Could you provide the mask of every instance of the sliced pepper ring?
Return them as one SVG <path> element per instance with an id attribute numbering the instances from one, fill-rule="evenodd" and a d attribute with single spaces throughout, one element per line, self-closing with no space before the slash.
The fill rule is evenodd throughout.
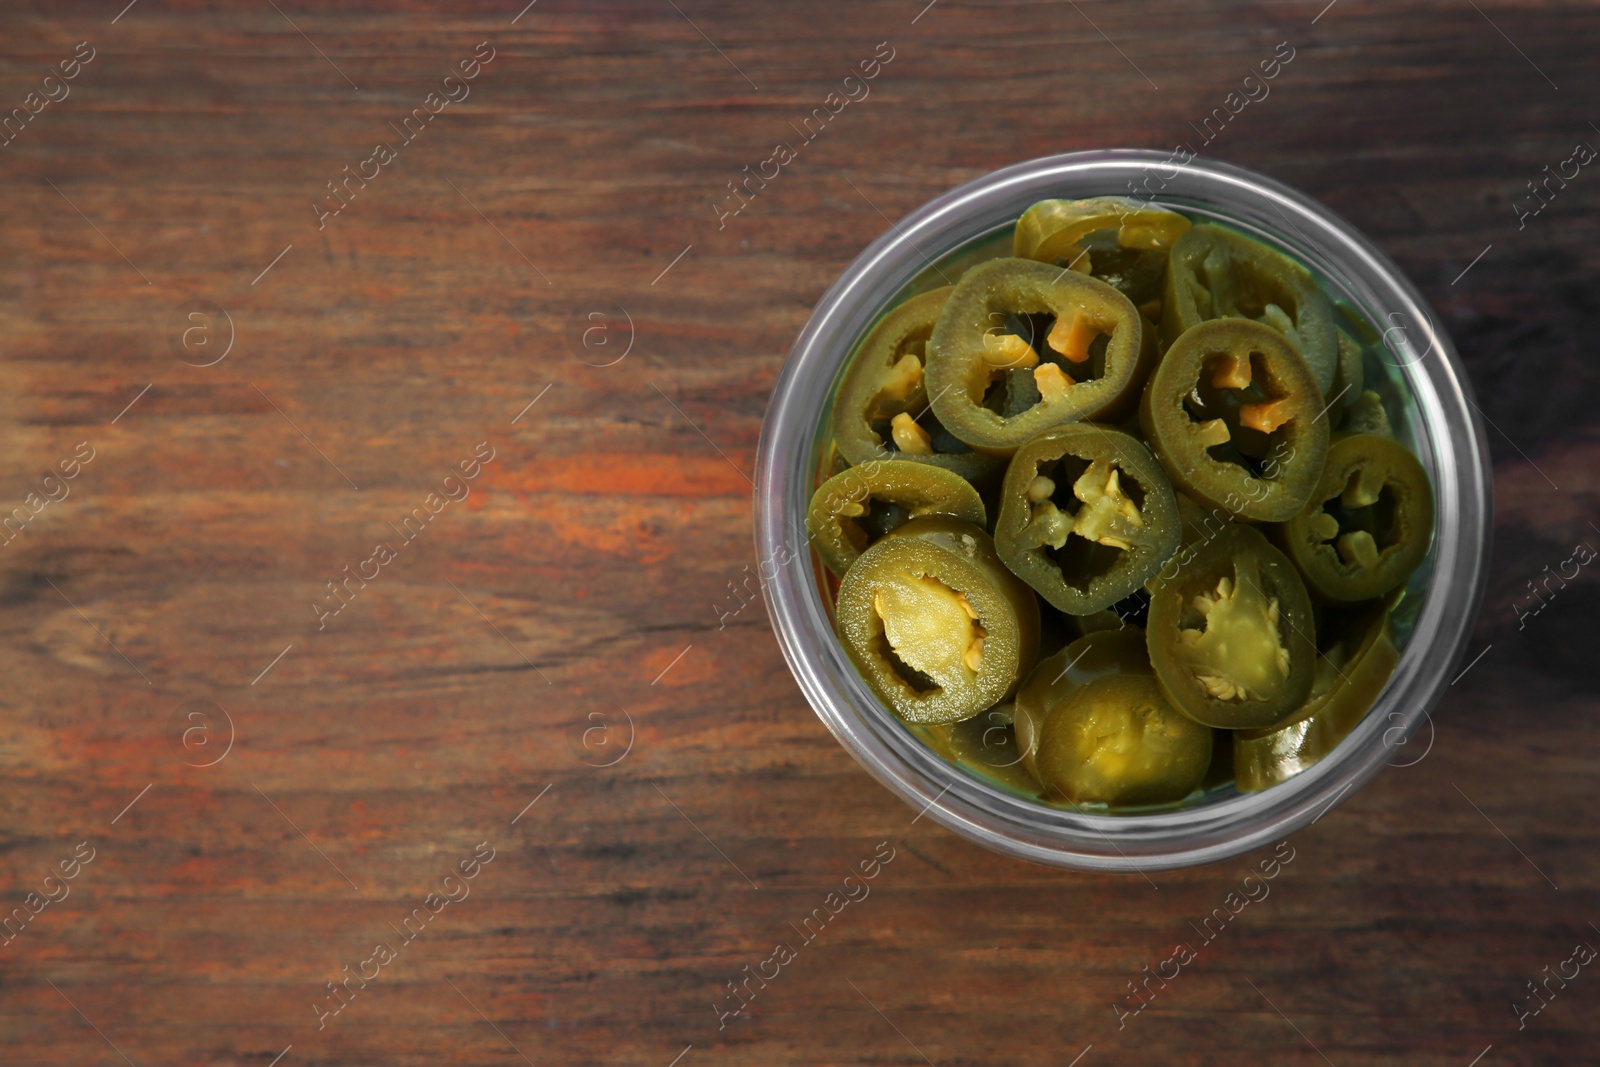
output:
<path id="1" fill-rule="evenodd" d="M 1175 567 L 1152 582 L 1146 639 L 1150 660 L 1164 693 L 1179 711 L 1203 725 L 1229 729 L 1267 728 L 1282 722 L 1305 702 L 1312 683 L 1318 654 L 1312 603 L 1291 562 L 1252 527 L 1235 523 L 1204 544 L 1185 546 Z"/>
<path id="2" fill-rule="evenodd" d="M 1036 764 L 1047 795 L 1074 803 L 1097 802 L 1115 806 L 1161 804 L 1179 801 L 1200 786 L 1212 758 L 1213 731 L 1188 720 L 1171 706 L 1152 676 L 1128 674 L 1100 679 L 1083 688 L 1052 714 L 1045 727 Z"/>
<path id="3" fill-rule="evenodd" d="M 1326 466 L 1306 508 L 1279 528 L 1278 535 L 1315 596 L 1326 603 L 1350 604 L 1379 597 L 1402 585 L 1426 555 L 1434 525 L 1434 497 L 1427 473 L 1409 449 L 1387 437 L 1374 434 L 1355 434 L 1337 438 L 1329 448 Z"/>
<path id="4" fill-rule="evenodd" d="M 1325 395 L 1332 385 L 1339 362 L 1333 306 L 1307 270 L 1265 244 L 1217 225 L 1195 225 L 1173 243 L 1164 290 L 1161 325 L 1163 339 L 1168 345 L 1200 322 L 1228 317 L 1240 317 L 1266 323 L 1288 339 L 1309 365 L 1319 388 Z"/>
<path id="5" fill-rule="evenodd" d="M 1372 709 L 1399 661 L 1388 611 L 1381 606 L 1365 611 L 1349 628 L 1349 635 L 1319 656 L 1310 695 L 1301 709 L 1286 722 L 1270 729 L 1236 731 L 1232 738 L 1236 785 L 1242 792 L 1258 791 L 1287 780 L 1325 758 Z"/>
<path id="6" fill-rule="evenodd" d="M 1203 322 L 1183 334 L 1168 350 L 1144 390 L 1140 412 L 1141 428 L 1175 486 L 1201 502 L 1256 521 L 1283 522 L 1298 513 L 1311 497 L 1327 456 L 1329 432 L 1321 393 L 1299 353 L 1275 330 L 1247 320 L 1229 319 Z"/>
<path id="7" fill-rule="evenodd" d="M 1053 264 L 1096 277 L 1124 293 L 1137 307 L 1159 298 L 1169 250 L 1178 237 L 1192 225 L 1188 219 L 1178 213 L 1125 197 L 1110 196 L 1076 200 L 1044 200 L 1033 205 L 1018 219 L 1013 238 L 1014 256 Z"/>
<path id="8" fill-rule="evenodd" d="M 1041 659 L 1016 691 L 1013 726 L 1016 744 L 1023 766 L 1037 776 L 1036 757 L 1043 729 L 1050 714 L 1081 688 L 1098 679 L 1124 673 L 1152 673 L 1143 631 L 1135 627 L 1092 632 L 1070 643 L 1052 655 Z"/>
<path id="9" fill-rule="evenodd" d="M 1199 787 L 1212 760 L 1213 730 L 1187 719 L 1172 706 L 1147 668 L 1135 667 L 1094 677 L 1070 688 L 1046 709 L 1033 762 L 1047 798 L 1079 803 L 1118 805 L 1162 804 L 1180 800 Z"/>
<path id="10" fill-rule="evenodd" d="M 1076 423 L 1049 430 L 1023 445 L 1014 455 L 1002 485 L 1000 510 L 995 527 L 995 548 L 1010 569 L 1059 610 L 1075 615 L 1088 615 L 1120 601 L 1154 575 L 1179 546 L 1181 531 L 1177 502 L 1167 477 L 1144 445 L 1131 435 L 1092 423 Z"/>
<path id="11" fill-rule="evenodd" d="M 976 489 L 957 473 L 935 466 L 898 459 L 874 460 L 847 469 L 831 477 L 814 493 L 807 516 L 807 530 L 820 558 L 832 573 L 841 576 L 874 540 L 908 520 L 930 515 L 946 515 L 983 527 L 987 525 L 986 509 Z"/>
<path id="12" fill-rule="evenodd" d="M 867 684 L 886 705 L 909 724 L 934 724 L 961 721 L 994 706 L 1008 695 L 1038 655 L 1039 605 L 1031 590 L 1004 567 L 983 529 L 948 517 L 926 517 L 908 522 L 863 552 L 842 578 L 834 607 L 842 646 Z"/>
<path id="13" fill-rule="evenodd" d="M 1143 318 L 1124 295 L 1102 282 L 1078 273 L 1031 260 L 1002 257 L 974 266 L 962 276 L 939 318 L 929 342 L 926 385 L 934 412 L 944 427 L 977 450 L 1007 456 L 1033 435 L 1060 424 L 1096 417 L 1114 418 L 1131 407 L 1156 354 L 1154 339 Z M 1054 316 L 1047 338 L 1028 338 L 1001 330 L 1015 316 Z"/>
<path id="14" fill-rule="evenodd" d="M 833 412 L 833 433 L 838 449 L 851 464 L 862 465 L 875 459 L 900 458 L 948 469 L 970 480 L 979 480 L 996 472 L 1001 465 L 995 458 L 972 451 L 971 447 L 945 430 L 929 410 L 925 382 L 926 345 L 938 317 L 954 288 L 948 285 L 905 300 L 883 317 L 862 341 L 839 388 Z"/>

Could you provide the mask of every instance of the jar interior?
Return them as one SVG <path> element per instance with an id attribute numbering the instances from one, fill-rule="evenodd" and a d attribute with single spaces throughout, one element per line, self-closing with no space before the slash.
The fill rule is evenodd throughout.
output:
<path id="1" fill-rule="evenodd" d="M 1431 433 L 1404 368 L 1427 355 L 1415 353 L 1405 332 L 1407 324 L 1384 320 L 1381 310 L 1367 303 L 1360 288 L 1346 279 L 1302 239 L 1243 222 L 1200 201 L 1173 197 L 1149 199 L 1149 205 L 1178 211 L 1194 221 L 1219 224 L 1267 244 L 1309 270 L 1333 304 L 1342 326 L 1363 344 L 1363 387 L 1378 393 L 1396 440 L 1408 447 L 1421 462 L 1437 491 L 1439 472 L 1435 450 L 1442 445 Z M 1219 732 L 1212 767 L 1200 789 L 1175 802 L 1143 806 L 1048 801 L 1028 788 L 1014 747 L 1002 742 L 1007 733 L 969 724 L 983 741 L 984 757 L 961 758 L 935 730 L 907 724 L 881 705 L 876 711 L 900 731 L 937 754 L 980 787 L 1049 810 L 1065 810 L 1123 818 L 1196 809 L 1241 796 L 1232 778 L 1232 743 L 1226 733 Z M 862 328 L 830 384 L 811 440 L 806 497 L 845 465 L 832 444 L 833 406 L 842 381 L 864 341 L 884 315 L 904 301 L 925 292 L 955 283 L 969 267 L 993 258 L 1012 255 L 1014 220 L 977 234 L 943 251 L 920 249 L 927 266 L 902 287 Z M 1438 544 L 1435 536 L 1424 559 L 1410 576 L 1390 614 L 1395 644 L 1402 656 L 1410 642 L 1431 587 Z M 831 627 L 836 625 L 833 602 L 839 581 L 810 553 L 814 584 Z M 1337 748 L 1323 759 L 1337 759 Z M 985 719 L 993 709 L 974 718 Z"/>

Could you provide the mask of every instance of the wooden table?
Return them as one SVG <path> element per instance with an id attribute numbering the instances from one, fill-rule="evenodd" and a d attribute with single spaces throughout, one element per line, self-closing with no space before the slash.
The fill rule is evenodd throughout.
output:
<path id="1" fill-rule="evenodd" d="M 1600 931 L 1595 686 L 1600 589 L 1588 568 L 1527 616 L 1530 588 L 1599 536 L 1599 176 L 1585 168 L 1531 217 L 1528 184 L 1599 136 L 1596 5 L 1297 3 L 665 2 L 317 5 L 75 2 L 5 11 L 0 108 L 18 107 L 1 153 L 1 515 L 13 515 L 0 556 L 0 880 L 14 935 L 0 951 L 0 1062 L 13 1065 L 900 1064 L 1576 1064 L 1600 1039 L 1600 975 L 1586 967 L 1520 1027 L 1511 1005 Z M 1270 888 L 1133 1018 L 1112 1007 L 1268 854 L 1145 879 L 1060 873 L 994 857 L 922 819 L 873 782 L 824 732 L 786 671 L 759 603 L 718 622 L 753 565 L 749 474 L 768 391 L 813 302 L 860 249 L 918 203 L 997 166 L 1066 149 L 1184 142 L 1282 41 L 1294 58 L 1201 152 L 1263 170 L 1320 198 L 1371 235 L 1422 287 L 1457 340 L 1493 429 L 1498 546 L 1470 669 L 1434 713 L 1432 741 L 1288 843 L 1295 855 Z M 736 214 L 730 189 L 877 53 L 877 75 Z M 809 944 L 795 929 L 874 850 L 894 858 Z M 728 986 L 765 966 L 781 941 L 797 952 L 736 1017 Z"/>

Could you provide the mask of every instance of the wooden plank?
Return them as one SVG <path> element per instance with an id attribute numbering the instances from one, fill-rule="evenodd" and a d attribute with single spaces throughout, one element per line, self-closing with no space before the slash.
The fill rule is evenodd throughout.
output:
<path id="1" fill-rule="evenodd" d="M 1469 1065 L 1580 1061 L 1598 1037 L 1587 970 L 1520 1029 L 1511 1002 L 1596 932 L 1596 584 L 1587 569 L 1530 618 L 1527 584 L 1600 535 L 1595 190 L 1587 172 L 1520 230 L 1513 201 L 1591 129 L 1593 6 L 1264 3 L 819 2 L 761 7 L 717 1 L 431 5 L 62 4 L 1 14 L 0 109 L 15 106 L 85 39 L 95 57 L 0 153 L 1 514 L 86 441 L 95 458 L 0 554 L 0 885 L 11 908 L 86 841 L 94 857 L 0 952 L 0 1059 L 9 1064 L 408 1065 L 534 1063 L 1295 1063 Z M 1239 884 L 1253 857 L 1144 879 L 1061 873 L 997 858 L 921 820 L 862 773 L 813 717 L 786 671 L 759 604 L 720 624 L 716 609 L 752 562 L 749 474 L 767 396 L 808 309 L 855 255 L 907 211 L 953 185 L 1019 159 L 1074 148 L 1178 143 L 1283 40 L 1296 58 L 1204 151 L 1290 181 L 1364 228 L 1420 285 L 1457 341 L 1494 429 L 1498 548 L 1470 672 L 1435 711 L 1433 746 L 1416 766 L 1390 770 L 1294 841 L 1294 863 L 1133 1018 L 1112 1007 Z M 882 41 L 894 52 L 876 80 L 735 217 L 727 185 L 765 157 Z M 313 205 L 485 40 L 495 58 L 321 228 Z M 334 1016 L 327 983 L 359 967 L 485 841 L 495 857 Z M 896 851 L 870 888 L 807 942 L 796 926 L 882 841 Z M 782 942 L 796 958 L 720 1028 L 730 990 Z M 426 507 L 481 442 L 494 453 L 459 502 Z M 402 542 L 376 579 L 328 592 L 382 542 Z M 607 348 L 573 342 L 605 310 Z M 429 519 L 411 542 L 394 529 L 418 507 Z"/>

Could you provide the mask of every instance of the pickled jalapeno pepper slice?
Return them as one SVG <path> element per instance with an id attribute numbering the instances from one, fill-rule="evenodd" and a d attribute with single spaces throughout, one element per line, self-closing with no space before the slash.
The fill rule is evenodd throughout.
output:
<path id="1" fill-rule="evenodd" d="M 1330 604 L 1350 604 L 1379 597 L 1403 584 L 1428 551 L 1434 523 L 1434 498 L 1426 471 L 1410 450 L 1389 438 L 1373 434 L 1356 434 L 1337 438 L 1329 448 L 1325 469 L 1306 508 L 1279 528 L 1278 535 L 1315 597 Z"/>
<path id="2" fill-rule="evenodd" d="M 1212 759 L 1213 731 L 1180 715 L 1163 695 L 1153 675 L 1138 629 L 1092 633 L 1040 663 L 1017 693 L 1015 720 L 1017 742 L 1025 763 L 1041 781 L 1047 797 L 1071 802 L 1123 805 L 1164 803 L 1181 799 L 1198 787 Z"/>
<path id="3" fill-rule="evenodd" d="M 1321 391 L 1328 394 L 1339 362 L 1332 306 L 1308 271 L 1268 246 L 1230 230 L 1206 223 L 1190 228 L 1173 244 L 1165 282 L 1161 324 L 1163 338 L 1169 345 L 1199 322 L 1238 316 L 1267 324 L 1288 339 L 1305 359 Z"/>
<path id="4" fill-rule="evenodd" d="M 1233 523 L 1210 541 L 1183 549 L 1179 564 L 1153 581 L 1146 637 L 1151 664 L 1166 696 L 1181 713 L 1204 725 L 1230 729 L 1266 728 L 1280 723 L 1304 703 L 1311 689 L 1317 655 L 1312 602 L 1291 562 L 1252 527 Z"/>
<path id="5" fill-rule="evenodd" d="M 1035 759 L 1045 722 L 1051 712 L 1078 690 L 1097 679 L 1123 673 L 1151 673 L 1143 631 L 1132 627 L 1091 632 L 1067 645 L 1052 655 L 1041 659 L 1017 690 L 1013 710 L 1013 729 L 1017 748 L 1024 768 L 1037 775 Z"/>
<path id="6" fill-rule="evenodd" d="M 1318 657 L 1310 696 L 1301 709 L 1285 723 L 1266 730 L 1236 731 L 1232 736 L 1236 786 L 1242 791 L 1257 791 L 1279 783 L 1312 766 L 1328 755 L 1371 710 L 1399 661 L 1387 610 L 1380 606 L 1367 609 L 1342 627 L 1345 633 Z"/>
<path id="7" fill-rule="evenodd" d="M 1008 567 L 1056 608 L 1073 615 L 1088 615 L 1120 601 L 1153 575 L 1179 546 L 1180 522 L 1175 497 L 1164 472 L 1143 444 L 1129 434 L 1092 423 L 1075 423 L 1049 430 L 1023 445 L 1014 455 L 1001 488 L 1001 504 L 995 528 L 995 548 Z"/>
<path id="8" fill-rule="evenodd" d="M 976 525 L 936 515 L 907 522 L 862 553 L 842 578 L 836 601 L 837 627 L 847 654 L 874 693 L 908 724 L 949 723 L 972 717 L 1004 700 L 1036 658 L 1039 626 L 1038 602 L 1028 587 L 1003 566 L 987 534 Z"/>
<path id="9" fill-rule="evenodd" d="M 814 493 L 807 517 L 808 532 L 819 556 L 831 572 L 842 576 L 867 546 L 908 520 L 930 515 L 947 515 L 982 527 L 987 525 L 986 509 L 978 493 L 968 481 L 952 471 L 929 465 L 894 459 L 876 460 L 843 471 L 829 479 Z"/>
<path id="10" fill-rule="evenodd" d="M 1180 800 L 1200 786 L 1212 758 L 1213 731 L 1184 717 L 1173 708 L 1151 675 L 1122 675 L 1092 682 L 1051 715 L 1045 727 L 1035 765 L 1047 792 L 1074 803 L 1101 802 L 1116 806 L 1161 804 Z"/>
<path id="11" fill-rule="evenodd" d="M 1076 272 L 1030 260 L 1002 257 L 971 268 L 962 277 L 940 315 L 928 345 L 926 387 L 934 413 L 945 428 L 977 450 L 1005 456 L 1039 432 L 1061 424 L 1095 417 L 1112 418 L 1131 409 L 1156 354 L 1155 341 L 1143 318 L 1125 296 L 1104 283 Z"/>
<path id="12" fill-rule="evenodd" d="M 1257 323 L 1230 319 L 1203 322 L 1183 334 L 1167 351 L 1144 390 L 1140 412 L 1141 428 L 1175 486 L 1201 502 L 1255 521 L 1285 522 L 1305 507 L 1320 476 L 1328 449 L 1329 432 L 1322 395 L 1299 353 L 1278 332 Z"/>
<path id="13" fill-rule="evenodd" d="M 902 458 L 948 469 L 970 480 L 979 480 L 998 471 L 1002 464 L 993 457 L 974 452 L 969 445 L 947 432 L 928 407 L 925 380 L 926 346 L 939 314 L 954 289 L 948 285 L 908 299 L 883 317 L 862 343 L 840 387 L 833 414 L 834 439 L 840 452 L 854 466 L 889 457 Z"/>
<path id="14" fill-rule="evenodd" d="M 1111 196 L 1077 200 L 1044 200 L 1033 205 L 1020 217 L 1013 235 L 1014 256 L 1049 263 L 1098 278 L 1126 295 L 1136 306 L 1158 319 L 1162 284 L 1170 247 L 1192 225 L 1183 215 L 1128 198 Z"/>

